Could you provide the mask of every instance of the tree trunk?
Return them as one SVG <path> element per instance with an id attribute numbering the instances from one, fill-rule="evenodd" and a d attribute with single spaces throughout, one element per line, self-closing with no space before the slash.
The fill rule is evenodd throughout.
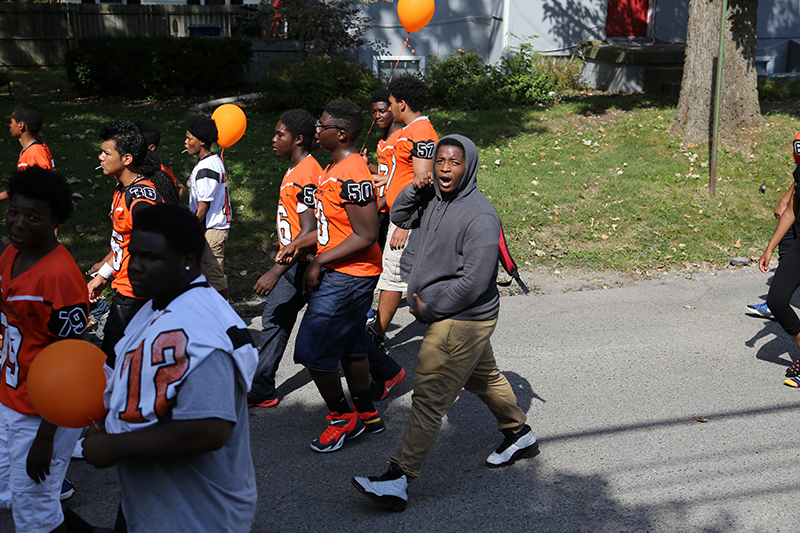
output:
<path id="1" fill-rule="evenodd" d="M 690 0 L 686 52 L 681 90 L 675 119 L 671 126 L 671 132 L 682 137 L 683 145 L 700 143 L 710 138 L 713 126 L 714 103 L 716 94 L 717 61 L 719 53 L 720 16 L 723 0 Z M 755 66 L 757 11 L 758 0 L 729 0 L 726 18 L 726 32 L 723 58 L 721 102 L 719 113 L 719 130 L 721 139 L 732 139 L 735 132 L 740 128 L 761 126 L 764 122 L 760 112 L 757 89 L 757 76 Z"/>

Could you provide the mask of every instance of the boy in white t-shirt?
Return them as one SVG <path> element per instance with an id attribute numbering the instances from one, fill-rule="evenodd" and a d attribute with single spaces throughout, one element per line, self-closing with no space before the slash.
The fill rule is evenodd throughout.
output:
<path id="1" fill-rule="evenodd" d="M 228 284 L 223 268 L 225 247 L 231 222 L 231 209 L 225 168 L 222 159 L 211 151 L 211 146 L 218 140 L 218 132 L 215 122 L 210 118 L 203 115 L 192 115 L 187 118 L 187 129 L 184 145 L 189 154 L 198 156 L 199 161 L 191 173 L 189 207 L 206 228 L 205 237 L 208 247 L 201 260 L 201 271 L 206 277 L 209 283 L 213 287 L 227 300 L 229 295 Z"/>

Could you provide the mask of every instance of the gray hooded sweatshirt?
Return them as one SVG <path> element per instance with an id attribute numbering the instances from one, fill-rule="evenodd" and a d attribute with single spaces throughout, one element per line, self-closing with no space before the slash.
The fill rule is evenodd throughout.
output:
<path id="1" fill-rule="evenodd" d="M 442 138 L 434 150 L 434 165 L 442 142 L 448 139 L 458 140 L 465 148 L 464 173 L 457 190 L 449 197 L 443 197 L 435 175 L 432 186 L 418 191 L 411 184 L 400 192 L 392 208 L 390 218 L 398 227 L 407 229 L 418 228 L 418 241 L 413 266 L 408 282 L 408 303 L 413 307 L 417 306 L 412 295 L 416 292 L 424 303 L 420 309 L 421 317 L 428 323 L 445 319 L 481 321 L 497 317 L 499 310 L 499 295 L 496 283 L 500 229 L 499 218 L 492 204 L 477 187 L 478 152 L 472 141 L 462 135 L 452 135 Z"/>

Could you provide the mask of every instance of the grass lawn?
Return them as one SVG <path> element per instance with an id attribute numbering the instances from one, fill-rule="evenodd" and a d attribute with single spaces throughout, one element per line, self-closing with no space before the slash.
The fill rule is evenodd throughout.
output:
<path id="1" fill-rule="evenodd" d="M 680 140 L 668 133 L 677 101 L 637 95 L 578 96 L 549 107 L 463 112 L 432 110 L 429 115 L 440 136 L 458 132 L 475 140 L 481 153 L 480 187 L 495 203 L 513 253 L 522 269 L 541 267 L 641 272 L 690 266 L 724 267 L 732 256 L 759 257 L 776 224 L 771 209 L 792 182 L 791 141 L 800 127 L 800 100 L 765 104 L 762 110 L 768 125 L 760 132 L 744 132 L 734 146 L 725 146 L 718 154 L 716 196 L 708 195 L 708 145 L 681 150 Z M 110 231 L 108 212 L 114 182 L 97 171 L 100 129 L 113 120 L 150 120 L 162 128 L 161 159 L 179 175 L 186 177 L 197 160 L 182 153 L 187 109 L 198 101 L 122 101 L 69 98 L 61 71 L 11 72 L 16 100 L 0 99 L 0 116 L 8 118 L 15 104 L 30 101 L 44 110 L 45 122 L 41 135 L 52 149 L 58 170 L 68 178 L 75 192 L 77 211 L 58 234 L 84 270 L 103 257 L 107 251 Z M 277 246 L 275 219 L 277 189 L 287 165 L 270 150 L 276 115 L 263 115 L 243 103 L 249 124 L 244 138 L 224 152 L 235 219 L 228 245 L 227 268 L 234 300 L 249 299 L 255 279 L 269 267 Z M 20 145 L 7 134 L 0 136 L 0 164 L 8 176 L 15 167 Z M 378 138 L 374 131 L 366 145 L 372 151 Z M 317 152 L 316 156 L 324 166 L 328 154 Z"/>

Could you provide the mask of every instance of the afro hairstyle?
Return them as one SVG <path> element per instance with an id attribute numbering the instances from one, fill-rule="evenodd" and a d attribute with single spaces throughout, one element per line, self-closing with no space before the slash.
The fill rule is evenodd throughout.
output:
<path id="1" fill-rule="evenodd" d="M 7 187 L 10 199 L 16 194 L 32 199 L 48 202 L 52 213 L 59 224 L 63 224 L 75 209 L 71 198 L 72 192 L 64 177 L 57 172 L 36 166 L 32 166 L 23 171 L 16 171 L 9 179 Z"/>
<path id="2" fill-rule="evenodd" d="M 218 140 L 218 130 L 216 124 L 213 119 L 204 115 L 190 115 L 187 119 L 187 130 L 195 137 L 208 147 L 209 147 Z"/>
<path id="3" fill-rule="evenodd" d="M 389 98 L 390 94 L 391 94 L 389 90 L 385 88 L 381 88 L 373 92 L 371 98 L 371 103 L 382 102 L 389 104 Z"/>

